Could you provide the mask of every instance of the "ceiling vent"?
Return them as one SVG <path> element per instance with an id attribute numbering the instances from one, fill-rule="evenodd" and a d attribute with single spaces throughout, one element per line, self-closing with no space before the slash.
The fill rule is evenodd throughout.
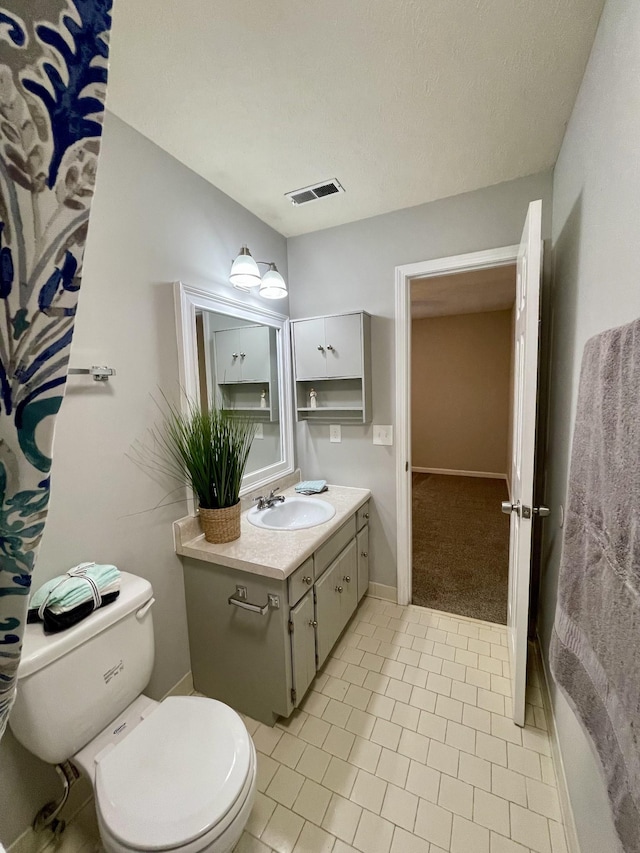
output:
<path id="1" fill-rule="evenodd" d="M 296 206 L 304 204 L 336 194 L 346 192 L 337 179 L 333 179 L 290 192 L 285 193 L 285 196 Z"/>

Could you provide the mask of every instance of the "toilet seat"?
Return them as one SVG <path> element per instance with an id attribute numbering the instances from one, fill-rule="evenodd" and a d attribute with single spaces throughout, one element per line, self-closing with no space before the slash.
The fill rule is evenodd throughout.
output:
<path id="1" fill-rule="evenodd" d="M 115 747 L 97 759 L 95 781 L 96 805 L 102 830 L 123 850 L 144 850 L 203 849 L 234 820 L 252 790 L 255 773 L 255 754 L 252 742 L 240 717 L 231 708 L 215 700 L 198 697 L 170 697 L 158 705 L 146 719 Z"/>

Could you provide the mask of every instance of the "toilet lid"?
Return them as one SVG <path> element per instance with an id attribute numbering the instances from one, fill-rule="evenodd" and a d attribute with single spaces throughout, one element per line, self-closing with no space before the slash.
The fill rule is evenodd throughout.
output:
<path id="1" fill-rule="evenodd" d="M 252 749 L 249 735 L 239 715 L 223 703 L 200 697 L 170 697 L 159 704 L 152 713 L 113 749 L 98 760 L 96 768 L 96 800 L 103 822 L 113 836 L 127 846 L 136 849 L 159 850 L 183 845 L 206 833 L 222 819 L 240 795 L 250 771 Z"/>

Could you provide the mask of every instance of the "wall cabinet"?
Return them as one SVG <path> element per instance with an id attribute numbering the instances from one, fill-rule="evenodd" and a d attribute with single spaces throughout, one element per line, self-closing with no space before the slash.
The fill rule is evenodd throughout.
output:
<path id="1" fill-rule="evenodd" d="M 215 366 L 214 370 L 219 396 L 219 404 L 224 408 L 272 421 L 278 420 L 277 367 L 275 329 L 265 326 L 244 326 L 238 328 L 215 331 L 213 335 Z"/>
<path id="2" fill-rule="evenodd" d="M 280 716 L 288 717 L 305 695 L 318 669 L 322 666 L 368 588 L 368 501 L 284 581 L 190 558 L 183 558 L 192 671 L 196 690 L 230 704 L 234 708 L 270 725 Z M 261 613 L 258 609 L 271 602 Z"/>
<path id="3" fill-rule="evenodd" d="M 298 419 L 367 422 L 371 420 L 370 334 L 371 318 L 365 311 L 345 314 L 291 321 L 294 366 L 296 387 L 296 407 Z"/>

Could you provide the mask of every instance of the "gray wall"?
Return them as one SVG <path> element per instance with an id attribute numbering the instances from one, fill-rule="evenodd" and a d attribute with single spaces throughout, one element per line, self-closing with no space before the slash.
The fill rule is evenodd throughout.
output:
<path id="1" fill-rule="evenodd" d="M 395 415 L 395 359 L 394 354 L 395 266 L 519 243 L 529 201 L 543 198 L 543 235 L 551 236 L 551 173 L 545 173 L 516 180 L 463 195 L 288 239 L 291 317 L 295 318 L 363 309 L 372 314 L 373 424 L 393 424 Z M 396 587 L 396 522 L 395 447 L 372 446 L 372 426 L 342 426 L 342 444 L 329 443 L 329 425 L 299 423 L 297 433 L 298 462 L 304 478 L 323 477 L 333 483 L 371 488 L 374 499 L 371 526 L 371 580 Z"/>
<path id="2" fill-rule="evenodd" d="M 547 652 L 555 608 L 560 550 L 559 507 L 566 499 L 569 459 L 582 351 L 586 340 L 599 331 L 634 320 L 640 313 L 640 281 L 637 249 L 640 226 L 640 5 L 637 0 L 607 0 L 590 59 L 555 170 L 553 212 L 552 362 L 546 500 L 553 513 L 545 523 L 540 612 L 540 627 L 545 657 Z M 589 742 L 563 697 L 553 690 L 554 708 L 582 853 L 599 853 L 618 850 L 603 783 Z"/>
<path id="3" fill-rule="evenodd" d="M 176 336 L 171 282 L 178 279 L 259 304 L 229 287 L 226 279 L 231 261 L 245 241 L 257 257 L 273 258 L 286 279 L 286 242 L 282 236 L 115 117 L 108 114 L 86 253 L 81 297 L 71 357 L 72 367 L 104 363 L 117 369 L 117 376 L 104 385 L 85 377 L 71 377 L 56 429 L 51 510 L 34 578 L 35 586 L 82 560 L 109 562 L 150 579 L 155 594 L 156 664 L 147 693 L 159 698 L 190 669 L 181 563 L 173 551 L 171 522 L 187 512 L 183 501 L 161 509 L 152 509 L 165 498 L 165 490 L 126 458 L 133 441 L 141 439 L 158 414 L 150 395 L 157 397 L 160 389 L 172 394 L 178 387 Z M 53 770 L 27 754 L 8 733 L 0 747 L 0 838 L 6 846 L 28 827 L 37 809 L 60 790 Z M 280 301 L 275 309 L 287 314 L 287 305 Z"/>

